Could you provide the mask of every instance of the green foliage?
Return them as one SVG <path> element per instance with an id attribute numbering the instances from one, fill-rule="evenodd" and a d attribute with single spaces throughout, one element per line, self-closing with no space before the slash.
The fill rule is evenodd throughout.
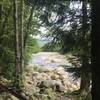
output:
<path id="1" fill-rule="evenodd" d="M 43 73 L 43 69 L 41 67 L 37 66 L 33 66 L 33 71 L 41 73 L 42 71 Z"/>
<path id="2" fill-rule="evenodd" d="M 60 44 L 56 44 L 49 43 L 45 44 L 42 48 L 43 51 L 50 52 L 59 52 L 61 49 L 61 45 Z"/>
<path id="3" fill-rule="evenodd" d="M 50 88 L 46 90 L 47 92 L 48 98 L 52 98 L 52 100 L 55 100 L 56 98 L 55 94 L 56 96 L 56 92 L 55 92 Z M 47 100 L 48 100 L 48 99 L 47 98 Z"/>
<path id="4" fill-rule="evenodd" d="M 13 23 L 12 12 L 13 10 L 11 8 L 12 5 L 11 0 L 7 0 L 6 2 L 6 0 L 2 0 L 0 3 L 2 7 L 2 13 L 0 12 L 1 15 L 0 20 L 1 23 L 0 28 L 0 67 L 2 68 L 0 68 L 2 72 L 0 73 L 4 75 L 4 77 L 8 78 L 9 79 L 13 79 L 13 77 L 12 77 L 15 71 L 14 69 L 15 69 L 14 65 L 15 59 L 15 55 L 14 50 L 15 52 L 14 47 L 14 35 L 12 27 L 13 29 Z"/>
<path id="5" fill-rule="evenodd" d="M 38 44 L 36 40 L 37 39 L 34 39 L 30 36 L 27 42 L 27 44 L 25 52 L 25 58 L 24 56 L 26 65 L 27 63 L 30 59 L 33 53 L 36 53 L 41 51 L 41 49 Z"/>
<path id="6" fill-rule="evenodd" d="M 13 17 L 13 5 L 12 0 L 1 0 L 0 3 L 0 73 L 5 77 L 12 80 L 14 76 L 15 72 L 15 39 L 14 26 L 13 22 L 14 24 Z M 27 44 L 26 48 L 24 48 L 25 50 L 24 54 L 25 62 L 26 64 L 30 58 L 32 54 L 32 53 L 36 53 L 42 50 L 40 48 L 38 45 L 37 41 L 31 37 L 30 36 L 31 33 L 33 35 L 39 33 L 38 29 L 39 25 L 37 24 L 38 22 L 37 18 L 34 16 L 32 17 L 31 24 L 28 31 L 27 30 L 27 24 L 29 20 L 30 11 L 30 7 L 25 5 L 24 6 L 24 10 L 23 14 L 24 12 L 23 27 L 24 25 L 23 30 L 25 36 L 27 32 L 28 34 L 27 38 L 28 37 L 27 41 L 26 45 Z M 20 18 L 20 11 L 18 13 Z"/>
<path id="7" fill-rule="evenodd" d="M 80 62 L 83 66 L 82 60 L 83 62 L 83 56 L 87 57 L 86 58 L 85 62 L 87 64 L 85 68 L 88 69 L 87 65 L 89 65 L 90 58 L 90 48 L 91 44 L 90 39 L 90 18 L 89 13 L 91 12 L 88 12 L 87 20 L 86 31 L 83 30 L 83 25 L 81 16 L 83 15 L 81 9 L 70 9 L 70 2 L 65 0 L 60 0 L 62 1 L 56 0 L 25 0 L 25 4 L 26 4 L 24 8 L 24 17 L 25 17 L 23 22 L 24 35 L 27 36 L 27 40 L 25 46 L 24 56 L 25 62 L 23 63 L 27 64 L 33 53 L 36 53 L 41 51 L 41 49 L 36 40 L 37 39 L 33 39 L 31 36 L 39 33 L 41 32 L 37 29 L 40 27 L 40 23 L 41 24 L 49 28 L 50 29 L 50 33 L 47 35 L 54 38 L 50 45 L 50 43 L 46 44 L 43 48 L 44 51 L 61 51 L 62 53 L 66 53 L 70 51 L 74 55 L 78 58 L 79 57 L 81 58 Z M 13 27 L 13 17 L 12 1 L 10 0 L 3 0 L 1 1 L 0 2 L 0 48 L 0 70 L 1 70 L 0 74 L 1 74 L 8 79 L 13 79 L 15 71 L 15 38 L 14 40 L 15 35 Z M 47 90 L 47 94 L 49 96 L 47 97 L 45 96 L 44 95 L 43 100 L 48 100 L 48 97 L 50 98 L 55 98 L 55 92 L 54 94 L 52 90 Z M 72 70 L 80 74 L 80 72 L 82 73 L 82 71 L 83 71 L 84 74 L 88 70 L 81 69 L 82 70 L 81 72 L 80 70 L 80 69 L 74 68 L 75 69 L 69 69 L 71 72 Z M 32 19 L 29 21 L 30 17 L 29 17 L 31 10 L 32 7 L 34 7 L 34 14 L 32 15 Z M 35 66 L 34 66 L 34 71 L 42 72 L 41 71 L 43 70 L 39 68 Z M 87 100 L 91 99 L 89 94 Z M 20 16 L 20 10 L 18 13 L 18 16 Z M 66 25 L 70 23 L 70 27 Z M 65 28 L 65 27 L 69 27 L 70 28 Z M 18 24 L 20 25 L 20 21 Z M 79 15 L 76 14 L 78 13 Z"/>

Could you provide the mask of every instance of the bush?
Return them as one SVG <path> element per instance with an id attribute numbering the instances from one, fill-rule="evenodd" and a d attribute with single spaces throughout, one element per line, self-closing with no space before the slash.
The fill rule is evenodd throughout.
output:
<path id="1" fill-rule="evenodd" d="M 25 53 L 24 57 L 25 59 L 25 66 L 30 59 L 33 53 L 37 53 L 41 51 L 41 49 L 38 44 L 36 39 L 34 39 L 31 37 L 30 36 L 27 42 Z"/>

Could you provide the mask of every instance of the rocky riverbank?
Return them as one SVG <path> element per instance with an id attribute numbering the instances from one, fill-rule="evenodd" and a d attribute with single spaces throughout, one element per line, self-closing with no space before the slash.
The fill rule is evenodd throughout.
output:
<path id="1" fill-rule="evenodd" d="M 71 65 L 67 60 L 65 56 L 60 54 L 56 52 L 39 52 L 41 53 L 33 54 L 31 61 L 29 63 L 29 67 L 28 65 L 26 69 L 25 80 L 25 91 L 27 95 L 31 95 L 29 96 L 34 99 L 31 100 L 60 100 L 62 98 L 63 98 L 62 100 L 73 100 L 73 99 L 66 97 L 60 95 L 63 93 L 70 93 L 79 89 L 80 82 L 78 81 L 73 81 L 73 79 L 69 73 L 65 71 L 64 67 L 61 66 L 71 66 Z"/>
<path id="2" fill-rule="evenodd" d="M 75 91 L 79 89 L 79 82 L 77 81 L 72 81 L 72 78 L 69 77 L 67 72 L 65 71 L 63 67 L 53 68 L 46 68 L 34 67 L 29 68 L 31 69 L 27 68 L 26 71 L 25 84 L 25 88 L 24 92 L 25 91 L 27 95 L 31 95 L 29 96 L 35 98 L 31 100 L 61 100 L 60 99 L 61 95 L 58 99 L 57 95 L 56 97 L 55 94 L 69 93 L 73 91 Z M 37 98 L 41 97 L 43 98 L 41 99 L 37 99 Z M 45 98 L 52 98 L 50 99 L 43 99 Z M 62 99 L 65 100 L 71 100 L 69 99 Z M 54 98 L 55 96 L 55 99 Z"/>
<path id="3" fill-rule="evenodd" d="M 73 93 L 71 92 L 79 90 L 80 85 L 80 81 L 79 80 L 73 81 L 73 77 L 66 71 L 65 70 L 63 66 L 71 66 L 71 65 L 68 61 L 65 56 L 60 54 L 56 52 L 39 52 L 41 53 L 33 54 L 33 55 L 31 60 L 25 70 L 24 75 L 24 79 L 25 77 L 23 84 L 24 82 L 24 89 L 23 87 L 24 94 L 21 94 L 27 97 L 27 100 L 78 100 L 71 96 L 70 97 L 69 93 Z M 8 96 L 12 99 L 10 100 L 19 100 L 13 96 L 9 94 Z M 81 100 L 80 98 L 79 100 Z"/>

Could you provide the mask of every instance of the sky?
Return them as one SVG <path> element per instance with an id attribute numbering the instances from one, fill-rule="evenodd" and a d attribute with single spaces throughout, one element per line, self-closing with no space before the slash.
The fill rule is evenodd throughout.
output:
<path id="1" fill-rule="evenodd" d="M 45 27 L 41 26 L 39 29 L 39 31 L 42 33 L 35 36 L 32 36 L 33 38 L 41 40 L 48 40 L 46 36 L 45 38 L 45 34 L 49 33 L 48 32 L 48 29 Z M 73 9 L 81 9 L 82 7 L 82 3 L 79 1 L 75 2 L 74 0 L 70 5 L 70 8 Z M 54 16 L 56 16 L 53 12 L 52 20 L 55 20 L 56 17 Z M 68 28 L 69 26 L 68 25 L 64 26 Z"/>

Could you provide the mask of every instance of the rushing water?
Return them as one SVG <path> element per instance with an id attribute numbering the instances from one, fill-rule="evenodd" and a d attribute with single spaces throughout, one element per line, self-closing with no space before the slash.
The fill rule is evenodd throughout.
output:
<path id="1" fill-rule="evenodd" d="M 29 62 L 29 66 L 34 66 L 35 65 L 41 67 L 50 68 L 54 68 L 64 66 L 71 66 L 71 65 L 67 60 L 67 58 L 63 55 L 60 54 L 56 52 L 40 52 L 36 54 L 33 54 L 31 60 Z M 70 79 L 73 80 L 73 77 L 71 77 L 72 75 L 72 73 L 70 73 L 66 72 Z M 80 80 L 78 80 L 78 83 L 80 83 Z"/>
<path id="2" fill-rule="evenodd" d="M 65 56 L 60 54 L 56 52 L 40 52 L 36 54 L 33 54 L 31 60 L 29 61 L 29 65 L 32 66 L 33 65 L 47 67 L 58 67 L 62 65 L 68 65 L 68 63 Z"/>

